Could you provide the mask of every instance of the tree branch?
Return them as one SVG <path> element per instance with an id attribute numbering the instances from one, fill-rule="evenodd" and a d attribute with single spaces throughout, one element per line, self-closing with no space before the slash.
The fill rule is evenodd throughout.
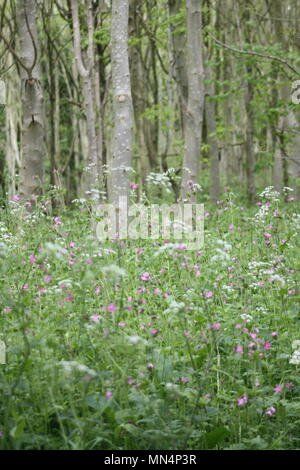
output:
<path id="1" fill-rule="evenodd" d="M 211 37 L 216 43 L 224 48 L 236 53 L 241 54 L 255 56 L 257 56 L 265 59 L 277 61 L 288 67 L 291 70 L 298 76 L 300 77 L 300 73 L 287 61 L 276 56 L 265 54 L 260 53 L 252 51 L 236 49 L 236 48 L 223 43 L 214 37 L 207 33 L 209 37 Z"/>
<path id="2" fill-rule="evenodd" d="M 81 47 L 81 42 L 80 27 L 78 13 L 78 0 L 71 0 L 72 19 L 73 23 L 73 31 L 74 47 L 75 57 L 78 69 L 79 75 L 83 78 L 87 77 L 88 73 L 88 72 L 85 67 L 82 60 Z"/>
<path id="3" fill-rule="evenodd" d="M 26 9 L 26 5 L 24 1 L 24 10 L 26 26 L 31 39 L 34 51 L 34 58 L 32 66 L 29 68 L 27 69 L 29 70 L 28 73 L 31 79 L 32 72 L 36 64 L 37 58 L 37 49 L 36 45 L 32 32 L 30 28 L 27 14 Z"/>

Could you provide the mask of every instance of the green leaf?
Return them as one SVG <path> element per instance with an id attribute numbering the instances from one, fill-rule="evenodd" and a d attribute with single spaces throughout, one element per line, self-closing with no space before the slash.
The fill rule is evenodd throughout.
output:
<path id="1" fill-rule="evenodd" d="M 204 445 L 206 449 L 214 449 L 216 445 L 222 441 L 229 435 L 229 431 L 224 427 L 218 427 L 219 428 L 215 428 L 213 431 L 206 433 L 203 437 Z"/>
<path id="2" fill-rule="evenodd" d="M 23 436 L 25 425 L 25 420 L 22 418 L 20 418 L 20 421 L 10 430 L 9 435 L 14 439 L 19 439 Z"/>
<path id="3" fill-rule="evenodd" d="M 103 413 L 103 411 L 107 408 L 109 404 L 109 400 L 105 397 L 101 396 L 98 394 L 93 394 L 85 397 L 85 401 L 90 407 Z"/>

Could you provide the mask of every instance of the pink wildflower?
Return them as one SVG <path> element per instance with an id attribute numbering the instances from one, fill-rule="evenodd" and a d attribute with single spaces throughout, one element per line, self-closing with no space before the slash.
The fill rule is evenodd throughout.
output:
<path id="1" fill-rule="evenodd" d="M 238 399 L 237 400 L 237 404 L 238 406 L 242 406 L 246 404 L 247 404 L 248 400 L 248 396 L 246 395 L 244 395 Z"/>
<path id="2" fill-rule="evenodd" d="M 264 235 L 266 239 L 267 239 L 271 238 L 271 234 L 267 232 L 264 232 Z"/>
<path id="3" fill-rule="evenodd" d="M 100 318 L 99 315 L 95 314 L 93 314 L 90 316 L 90 320 L 96 323 L 99 323 L 100 322 Z"/>
<path id="4" fill-rule="evenodd" d="M 181 377 L 180 380 L 181 383 L 185 384 L 189 382 L 188 378 L 184 377 Z"/>
<path id="5" fill-rule="evenodd" d="M 275 414 L 276 413 L 276 409 L 274 407 L 270 407 L 265 413 L 266 415 L 271 416 Z"/>
<path id="6" fill-rule="evenodd" d="M 221 327 L 221 323 L 217 322 L 209 325 L 208 326 L 207 328 L 210 329 L 215 330 L 219 330 Z"/>
<path id="7" fill-rule="evenodd" d="M 116 311 L 117 308 L 115 304 L 112 303 L 108 305 L 107 308 L 108 312 L 112 313 Z"/>
<path id="8" fill-rule="evenodd" d="M 152 336 L 156 336 L 157 335 L 159 331 L 156 329 L 152 329 L 150 332 Z"/>
<path id="9" fill-rule="evenodd" d="M 212 291 L 207 291 L 205 294 L 205 298 L 212 298 L 214 294 L 213 293 Z"/>
<path id="10" fill-rule="evenodd" d="M 238 354 L 243 354 L 243 347 L 241 345 L 237 345 L 235 348 L 235 352 Z"/>

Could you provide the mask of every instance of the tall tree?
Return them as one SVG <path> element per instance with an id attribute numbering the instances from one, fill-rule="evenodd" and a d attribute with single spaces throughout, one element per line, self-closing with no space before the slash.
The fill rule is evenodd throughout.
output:
<path id="1" fill-rule="evenodd" d="M 255 201 L 256 194 L 255 171 L 254 135 L 254 119 L 253 100 L 254 96 L 253 71 L 253 67 L 249 60 L 245 67 L 246 74 L 244 99 L 246 115 L 246 140 L 245 144 L 246 150 L 246 165 L 247 187 L 248 200 L 252 203 Z M 251 41 L 250 34 L 251 34 L 249 25 L 250 21 L 250 0 L 245 0 L 245 7 L 244 15 L 245 25 L 245 38 L 248 45 Z"/>
<path id="2" fill-rule="evenodd" d="M 21 64 L 22 108 L 22 161 L 20 175 L 20 195 L 27 199 L 41 192 L 43 177 L 43 155 L 44 133 L 43 106 L 43 92 L 41 82 L 41 76 L 38 61 L 38 54 L 39 46 L 36 22 L 36 2 L 33 0 L 18 0 L 17 5 L 17 14 L 18 32 L 20 40 L 20 48 L 21 56 L 18 62 Z"/>
<path id="3" fill-rule="evenodd" d="M 74 53 L 78 71 L 83 83 L 83 91 L 86 117 L 88 141 L 88 154 L 86 170 L 87 175 L 86 182 L 86 191 L 90 193 L 92 189 L 99 188 L 99 182 L 101 174 L 102 158 L 102 141 L 101 132 L 102 128 L 101 119 L 100 101 L 99 80 L 98 71 L 96 71 L 96 66 L 94 42 L 94 21 L 92 0 L 85 0 L 85 7 L 87 34 L 87 52 L 83 54 L 81 43 L 81 34 L 78 7 L 78 0 L 71 0 L 71 4 L 73 27 Z"/>
<path id="4" fill-rule="evenodd" d="M 188 92 L 188 81 L 186 61 L 186 36 L 181 26 L 180 22 L 178 22 L 178 17 L 182 21 L 183 13 L 182 15 L 183 6 L 181 0 L 168 0 L 169 13 L 170 17 L 170 26 L 174 57 L 175 67 L 175 72 L 178 94 L 179 98 L 180 112 L 181 126 L 183 135 L 184 135 L 184 131 L 186 119 Z"/>
<path id="5" fill-rule="evenodd" d="M 111 175 L 111 192 L 110 199 L 117 203 L 119 196 L 124 196 L 128 194 L 129 186 L 129 176 L 132 164 L 132 146 L 133 124 L 133 114 L 131 88 L 128 54 L 128 28 L 129 6 L 129 0 L 112 0 L 112 7 L 111 46 L 111 62 L 112 72 L 114 127 L 113 133 L 112 148 Z"/>
<path id="6" fill-rule="evenodd" d="M 181 198 L 184 200 L 193 192 L 194 186 L 198 182 L 199 170 L 199 163 L 202 132 L 204 101 L 204 79 L 203 56 L 202 21 L 202 12 L 201 14 L 202 1 L 196 0 L 187 0 L 187 65 L 188 87 L 188 98 L 186 119 L 185 126 L 185 149 L 182 172 Z"/>

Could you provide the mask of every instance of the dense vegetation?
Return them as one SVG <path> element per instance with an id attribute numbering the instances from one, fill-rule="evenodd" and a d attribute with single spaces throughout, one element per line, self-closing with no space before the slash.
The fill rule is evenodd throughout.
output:
<path id="1" fill-rule="evenodd" d="M 7 363 L 0 368 L 1 402 L 0 427 L 2 448 L 17 449 L 286 449 L 299 448 L 299 365 L 300 361 L 299 314 L 299 235 L 300 217 L 295 212 L 294 200 L 284 205 L 273 190 L 268 189 L 255 209 L 241 207 L 238 196 L 229 191 L 216 208 L 205 209 L 205 248 L 199 252 L 185 251 L 182 246 L 160 242 L 128 241 L 99 244 L 91 234 L 88 205 L 74 202 L 74 208 L 54 217 L 45 212 L 46 200 L 29 215 L 24 214 L 18 202 L 12 202 L 2 214 L 1 231 L 1 337 L 7 345 Z"/>
<path id="2" fill-rule="evenodd" d="M 300 2 L 271 0 L 0 0 L 0 449 L 87 450 L 300 449 L 300 329 L 299 252 L 300 208 L 299 66 Z M 190 203 L 204 204 L 204 246 L 190 250 L 184 237 L 179 241 L 160 232 L 157 239 L 130 236 L 111 239 L 99 236 L 99 205 L 108 203 L 115 209 L 121 199 L 142 213 L 150 205 L 184 208 Z M 157 227 L 143 216 L 138 231 L 154 233 Z M 168 223 L 175 226 L 176 213 L 174 209 Z M 116 217 L 121 231 L 122 211 Z"/>

